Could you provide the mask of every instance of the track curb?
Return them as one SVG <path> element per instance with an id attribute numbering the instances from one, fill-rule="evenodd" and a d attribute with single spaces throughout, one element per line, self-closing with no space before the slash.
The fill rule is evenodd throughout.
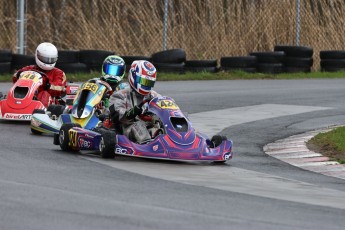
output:
<path id="1" fill-rule="evenodd" d="M 312 131 L 288 137 L 288 138 L 278 140 L 272 143 L 267 144 L 263 148 L 264 152 L 268 155 L 292 165 L 306 170 L 311 171 L 325 175 L 334 177 L 342 179 L 345 179 L 345 165 L 341 164 L 326 157 L 319 153 L 309 150 L 306 144 L 309 140 L 319 133 L 322 133 L 330 131 L 341 126 L 335 126 L 326 128 Z"/>

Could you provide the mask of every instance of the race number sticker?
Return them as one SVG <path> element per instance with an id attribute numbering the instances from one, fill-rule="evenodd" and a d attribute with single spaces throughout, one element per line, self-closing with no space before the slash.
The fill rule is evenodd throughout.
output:
<path id="1" fill-rule="evenodd" d="M 84 84 L 83 85 L 82 90 L 89 90 L 93 92 L 93 93 L 97 93 L 96 92 L 98 89 L 98 85 L 94 83 L 86 83 Z"/>
<path id="2" fill-rule="evenodd" d="M 171 100 L 161 100 L 157 102 L 157 104 L 160 108 L 165 109 L 177 110 L 180 108 Z"/>
<path id="3" fill-rule="evenodd" d="M 32 71 L 26 71 L 24 72 L 20 75 L 21 80 L 22 79 L 25 79 L 30 80 L 36 83 L 42 81 L 42 75 L 36 72 Z"/>
<path id="4" fill-rule="evenodd" d="M 77 131 L 76 131 L 72 129 L 68 130 L 68 131 L 70 142 L 70 146 L 73 147 L 78 147 L 77 136 Z"/>

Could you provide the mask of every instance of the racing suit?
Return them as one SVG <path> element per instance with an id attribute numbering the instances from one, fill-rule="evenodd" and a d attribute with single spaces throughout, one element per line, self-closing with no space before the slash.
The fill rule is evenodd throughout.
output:
<path id="1" fill-rule="evenodd" d="M 110 98 L 110 112 L 112 119 L 114 123 L 120 123 L 123 134 L 127 136 L 131 140 L 140 144 L 150 141 L 151 136 L 146 126 L 146 122 L 138 118 L 137 115 L 134 119 L 130 119 L 125 115 L 128 111 L 141 103 L 146 99 L 152 97 L 156 97 L 160 96 L 158 93 L 152 90 L 151 91 L 150 95 L 146 96 L 141 95 L 134 90 L 130 87 L 126 88 L 113 93 Z"/>
<path id="2" fill-rule="evenodd" d="M 30 70 L 42 72 L 46 74 L 49 81 L 49 82 L 44 81 L 47 80 L 44 77 L 44 80 L 42 87 L 39 87 L 38 92 L 39 90 L 37 97 L 47 108 L 50 102 L 52 96 L 53 97 L 61 97 L 65 91 L 66 83 L 67 85 L 65 73 L 61 70 L 55 67 L 51 70 L 47 71 L 40 68 L 36 65 L 29 65 L 31 66 L 27 66 L 20 69 L 14 74 L 12 78 L 14 84 L 17 80 L 17 73 L 19 73 L 25 71 L 30 71 Z M 48 87 L 47 89 L 47 85 L 48 83 Z"/>

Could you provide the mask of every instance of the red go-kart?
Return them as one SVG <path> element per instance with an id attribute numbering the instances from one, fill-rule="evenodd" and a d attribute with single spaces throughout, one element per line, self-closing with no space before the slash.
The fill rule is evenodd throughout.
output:
<path id="1" fill-rule="evenodd" d="M 0 93 L 0 120 L 11 120 L 30 121 L 32 114 L 35 109 L 39 109 L 44 110 L 51 104 L 55 104 L 56 102 L 55 98 L 51 98 L 49 93 L 45 90 L 41 90 L 48 81 L 48 79 L 44 73 L 33 71 L 24 71 L 19 75 L 18 79 L 8 92 L 8 94 L 4 96 Z"/>

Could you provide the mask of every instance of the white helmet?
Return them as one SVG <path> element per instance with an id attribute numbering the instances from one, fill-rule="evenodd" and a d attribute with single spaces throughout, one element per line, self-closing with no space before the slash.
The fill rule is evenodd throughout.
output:
<path id="1" fill-rule="evenodd" d="M 53 44 L 46 42 L 39 44 L 37 48 L 36 47 L 35 57 L 36 63 L 41 69 L 46 70 L 52 70 L 54 67 L 57 61 L 58 57 L 58 53 L 57 49 Z"/>

